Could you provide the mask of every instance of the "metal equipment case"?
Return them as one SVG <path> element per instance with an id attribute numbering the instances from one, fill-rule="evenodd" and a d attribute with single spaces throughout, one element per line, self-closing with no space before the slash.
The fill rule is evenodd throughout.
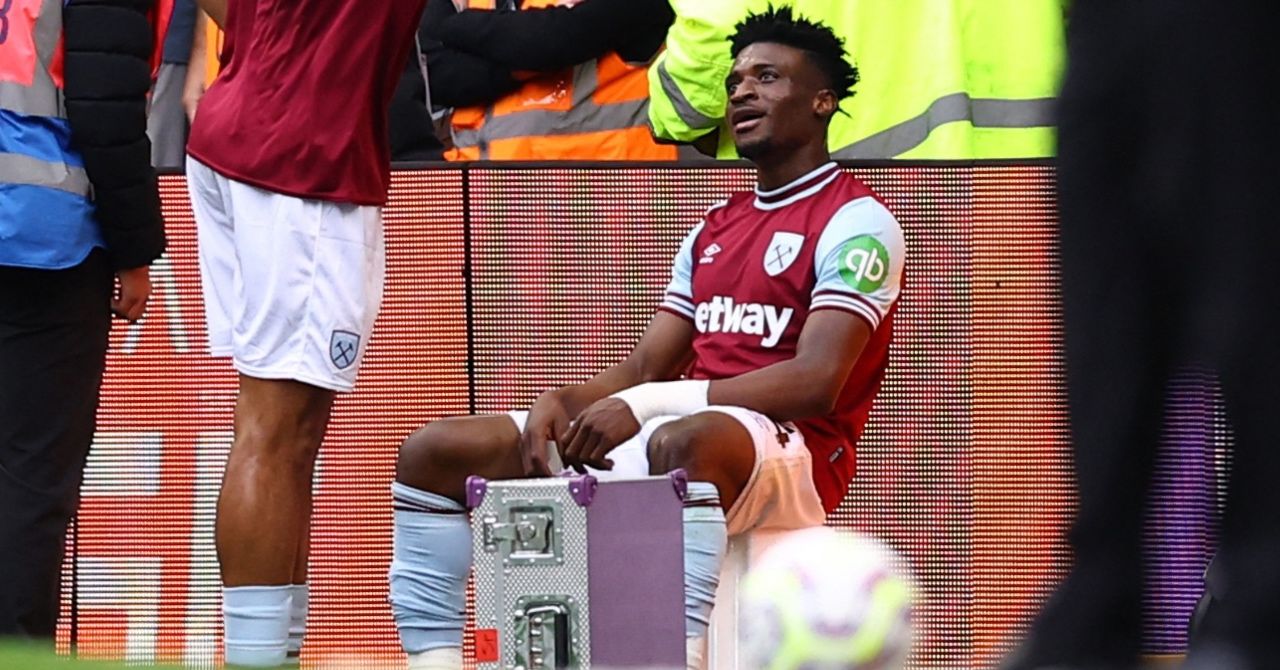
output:
<path id="1" fill-rule="evenodd" d="M 467 482 L 467 502 L 472 511 L 476 608 L 476 645 L 478 668 L 535 670 L 565 668 L 685 668 L 682 500 L 687 486 L 683 471 L 671 475 L 605 482 L 591 476 L 495 481 L 472 477 Z"/>

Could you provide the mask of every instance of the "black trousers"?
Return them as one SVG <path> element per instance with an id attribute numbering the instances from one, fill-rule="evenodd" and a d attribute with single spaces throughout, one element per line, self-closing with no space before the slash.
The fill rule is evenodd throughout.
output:
<path id="1" fill-rule="evenodd" d="M 1274 100 L 1274 7 L 1269 3 L 1191 0 L 1080 0 L 1074 4 L 1070 22 L 1068 70 L 1060 107 L 1059 179 L 1069 405 L 1079 497 L 1078 515 L 1070 535 L 1076 565 L 1032 630 L 1040 663 L 1122 661 L 1137 654 L 1141 632 L 1142 530 L 1162 423 L 1164 390 L 1172 372 L 1187 362 L 1212 365 L 1222 381 L 1235 450 L 1220 552 L 1229 593 L 1216 636 L 1248 651 L 1262 668 L 1263 646 L 1280 620 L 1280 383 L 1277 327 L 1280 323 L 1280 293 L 1273 258 L 1280 249 L 1278 107 Z"/>
<path id="2" fill-rule="evenodd" d="M 42 638 L 54 635 L 58 606 L 60 576 L 68 521 L 77 509 L 84 467 L 93 435 L 108 338 L 113 277 L 103 253 L 95 251 L 83 264 L 67 270 L 49 271 L 0 266 L 0 635 Z"/>

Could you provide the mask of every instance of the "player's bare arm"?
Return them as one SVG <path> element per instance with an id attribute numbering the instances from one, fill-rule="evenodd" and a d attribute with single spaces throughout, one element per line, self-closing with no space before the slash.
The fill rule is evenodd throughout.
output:
<path id="1" fill-rule="evenodd" d="M 197 0 L 197 4 L 214 22 L 219 28 L 225 30 L 227 9 L 227 0 Z"/>
<path id="2" fill-rule="evenodd" d="M 826 414 L 831 411 L 847 378 L 871 335 L 870 325 L 859 316 L 836 310 L 820 310 L 811 314 L 800 335 L 795 357 L 738 376 L 712 381 L 707 390 L 707 404 L 739 406 L 754 410 L 777 421 L 787 421 Z M 630 405 L 619 397 L 607 397 L 595 402 L 581 412 L 560 440 L 564 465 L 581 470 L 584 466 L 609 470 L 608 452 L 640 431 L 640 423 Z M 683 323 L 692 334 L 692 326 L 686 321 L 670 317 Z"/>
<path id="3" fill-rule="evenodd" d="M 713 381 L 709 388 L 708 404 L 739 406 L 754 410 L 781 422 L 827 414 L 832 411 L 841 390 L 871 335 L 871 328 L 865 320 L 847 312 L 832 310 L 818 310 L 810 315 L 800 335 L 795 357 L 739 376 Z"/>
<path id="4" fill-rule="evenodd" d="M 692 358 L 693 327 L 688 321 L 664 311 L 658 311 L 633 350 L 623 361 L 602 371 L 583 384 L 569 386 L 544 392 L 533 405 L 520 440 L 520 449 L 526 473 L 551 474 L 547 461 L 547 441 L 555 441 L 568 431 L 571 419 L 593 404 L 618 391 L 644 383 L 677 379 L 687 368 Z"/>

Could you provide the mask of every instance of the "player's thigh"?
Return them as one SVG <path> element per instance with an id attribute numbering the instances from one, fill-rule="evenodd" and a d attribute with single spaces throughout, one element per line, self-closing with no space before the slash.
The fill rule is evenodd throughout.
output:
<path id="1" fill-rule="evenodd" d="M 714 411 L 704 411 L 665 423 L 653 431 L 647 446 L 651 474 L 661 474 L 676 469 L 684 469 L 690 480 L 710 482 L 716 486 L 723 506 L 727 509 L 732 506 L 750 481 L 756 462 L 756 447 L 753 435 L 738 419 L 726 413 Z"/>
<path id="2" fill-rule="evenodd" d="M 435 492 L 459 500 L 465 497 L 465 481 L 468 476 L 475 475 L 494 480 L 516 478 L 524 475 L 518 448 L 519 434 L 515 423 L 507 414 L 448 418 L 430 423 L 409 436 L 401 446 L 397 464 L 397 480 L 407 485 Z"/>
<path id="3" fill-rule="evenodd" d="M 825 519 L 825 512 L 813 478 L 813 462 L 802 433 L 791 423 L 778 423 L 759 413 L 742 407 L 713 406 L 678 422 L 672 422 L 655 433 L 655 438 L 671 442 L 667 457 L 662 455 L 663 445 L 650 441 L 651 458 L 658 457 L 653 472 L 661 472 L 672 467 L 685 467 L 692 480 L 712 481 L 718 487 L 730 536 L 758 529 L 789 530 L 821 525 Z"/>

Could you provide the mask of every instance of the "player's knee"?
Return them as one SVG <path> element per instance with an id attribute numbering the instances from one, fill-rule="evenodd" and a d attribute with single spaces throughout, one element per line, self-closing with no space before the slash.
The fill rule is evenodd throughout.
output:
<path id="1" fill-rule="evenodd" d="M 258 415 L 237 422 L 234 451 L 238 458 L 290 472 L 305 472 L 309 474 L 323 439 L 323 429 L 313 430 L 297 421 L 286 421 L 271 415 Z"/>
<path id="2" fill-rule="evenodd" d="M 430 423 L 411 434 L 402 444 L 398 452 L 396 480 L 404 484 L 426 490 L 433 490 L 435 481 L 442 471 L 449 467 L 450 438 L 449 431 L 442 421 Z"/>
<path id="3" fill-rule="evenodd" d="M 662 474 L 677 469 L 683 469 L 692 477 L 706 476 L 705 468 L 699 457 L 702 450 L 698 448 L 703 439 L 701 430 L 688 421 L 678 420 L 663 425 L 655 430 L 648 441 L 647 448 L 651 474 Z"/>
<path id="4" fill-rule="evenodd" d="M 654 431 L 647 445 L 651 474 L 663 474 L 676 469 L 684 469 L 690 481 L 710 482 L 714 484 L 726 509 L 733 504 L 749 481 L 755 465 L 755 451 L 751 438 L 735 420 L 726 416 L 710 413 L 691 416 L 664 424 Z"/>
<path id="5" fill-rule="evenodd" d="M 328 427 L 333 392 L 297 382 L 282 380 L 252 380 L 243 383 L 240 404 L 236 411 L 236 424 L 237 440 L 254 453 L 289 459 L 293 458 L 314 459 Z"/>

